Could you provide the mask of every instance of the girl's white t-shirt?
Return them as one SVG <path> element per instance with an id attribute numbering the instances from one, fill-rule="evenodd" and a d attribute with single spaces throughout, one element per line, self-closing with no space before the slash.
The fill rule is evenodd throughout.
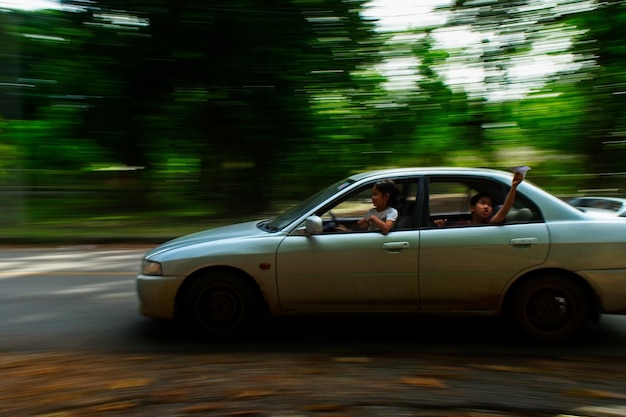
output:
<path id="1" fill-rule="evenodd" d="M 365 217 L 368 221 L 371 216 L 376 217 L 384 222 L 388 220 L 397 221 L 398 217 L 398 211 L 392 207 L 388 207 L 384 210 L 379 212 L 375 207 L 368 210 Z M 375 224 L 370 223 L 368 230 L 371 231 L 379 230 Z"/>

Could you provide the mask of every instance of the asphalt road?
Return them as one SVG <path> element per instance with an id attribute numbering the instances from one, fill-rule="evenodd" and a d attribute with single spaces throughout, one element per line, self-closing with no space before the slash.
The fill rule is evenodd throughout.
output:
<path id="1" fill-rule="evenodd" d="M 573 346 L 545 347 L 521 344 L 505 323 L 497 320 L 423 319 L 327 319 L 283 320 L 271 324 L 261 335 L 244 343 L 210 343 L 197 340 L 173 324 L 139 316 L 133 280 L 146 247 L 84 246 L 45 248 L 0 248 L 0 347 L 1 367 L 0 415 L 160 415 L 180 415 L 341 416 L 498 416 L 555 416 L 559 415 L 626 416 L 626 317 L 604 316 L 600 326 L 589 325 L 581 342 Z"/>

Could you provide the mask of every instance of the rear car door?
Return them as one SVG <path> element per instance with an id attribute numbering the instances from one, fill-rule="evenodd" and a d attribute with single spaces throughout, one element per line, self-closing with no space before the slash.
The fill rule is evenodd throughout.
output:
<path id="1" fill-rule="evenodd" d="M 518 193 L 515 204 L 506 222 L 501 225 L 456 225 L 451 221 L 446 227 L 436 227 L 433 223 L 434 219 L 443 218 L 458 219 L 469 215 L 469 197 L 480 190 L 493 194 L 495 201 L 503 201 L 507 186 L 483 179 L 441 178 L 431 178 L 428 195 L 429 218 L 423 225 L 420 241 L 420 283 L 421 305 L 423 311 L 491 311 L 496 309 L 504 290 L 511 279 L 526 269 L 545 261 L 550 247 L 550 238 L 548 230 L 537 207 Z"/>

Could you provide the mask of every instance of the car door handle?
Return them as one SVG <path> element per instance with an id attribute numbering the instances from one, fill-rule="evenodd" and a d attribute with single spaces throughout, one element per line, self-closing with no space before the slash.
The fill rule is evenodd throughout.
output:
<path id="1" fill-rule="evenodd" d="M 388 251 L 393 252 L 397 252 L 403 249 L 405 249 L 409 247 L 409 242 L 388 242 L 383 244 L 383 248 Z"/>
<path id="2" fill-rule="evenodd" d="M 537 243 L 537 238 L 513 238 L 515 239 L 511 239 L 510 243 L 512 246 L 519 247 L 528 247 L 532 245 Z"/>

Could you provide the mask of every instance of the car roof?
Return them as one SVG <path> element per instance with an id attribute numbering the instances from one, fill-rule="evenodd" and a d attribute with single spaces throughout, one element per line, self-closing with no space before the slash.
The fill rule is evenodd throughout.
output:
<path id="1" fill-rule="evenodd" d="M 368 178 L 381 177 L 387 177 L 409 175 L 429 175 L 433 174 L 444 175 L 448 174 L 453 175 L 463 174 L 468 175 L 486 175 L 496 177 L 511 176 L 512 172 L 505 171 L 488 168 L 456 167 L 415 167 L 411 168 L 392 168 L 356 173 L 349 177 L 351 179 L 357 181 Z"/>

